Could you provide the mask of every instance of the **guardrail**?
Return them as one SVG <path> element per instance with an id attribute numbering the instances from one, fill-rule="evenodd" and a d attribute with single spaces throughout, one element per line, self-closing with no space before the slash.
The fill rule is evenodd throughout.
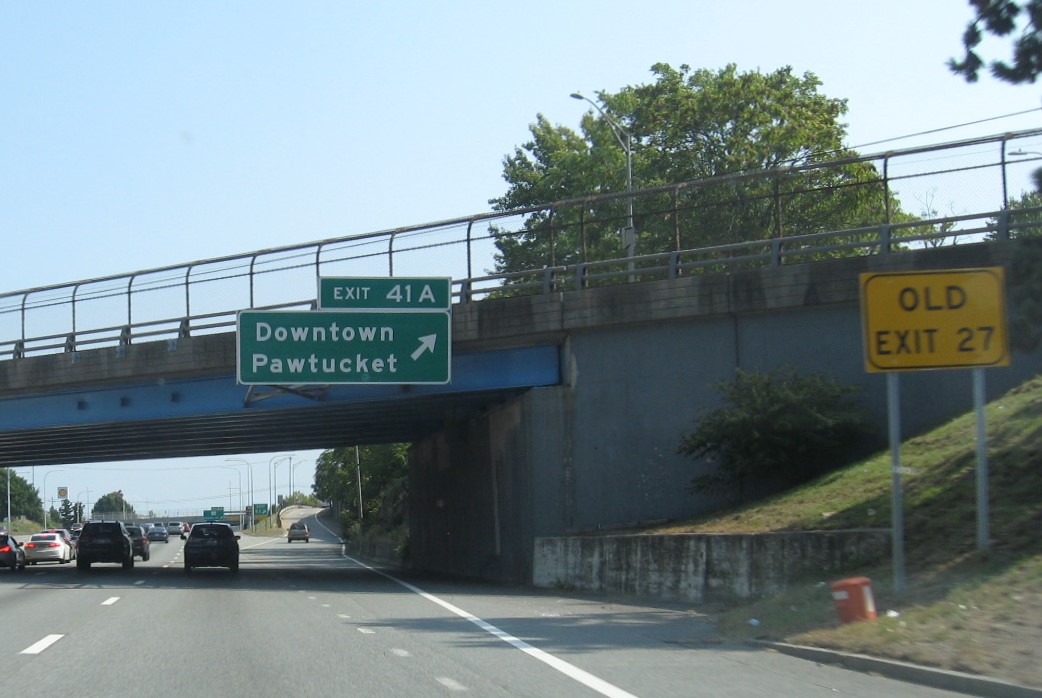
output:
<path id="1" fill-rule="evenodd" d="M 895 254 L 905 250 L 1041 233 L 1042 207 L 1009 209 L 1009 181 L 1025 181 L 1042 156 L 1042 128 L 970 140 L 816 164 L 672 184 L 633 192 L 638 220 L 665 220 L 677 231 L 667 248 L 631 257 L 593 258 L 588 242 L 623 221 L 619 204 L 630 194 L 623 192 L 557 202 L 548 206 L 483 214 L 457 219 L 233 255 L 135 272 L 0 294 L 0 359 L 105 347 L 122 348 L 139 341 L 169 340 L 233 329 L 240 309 L 307 309 L 313 307 L 319 276 L 452 276 L 454 301 L 466 303 L 500 295 L 536 294 L 578 290 L 610 284 L 673 278 L 694 274 L 812 262 L 839 256 Z M 777 183 L 792 175 L 807 181 L 809 172 L 867 162 L 879 176 L 856 184 L 884 198 L 887 219 L 875 225 L 838 231 L 787 234 L 782 225 L 785 209 L 795 198 Z M 683 229 L 699 212 L 683 195 L 712 187 L 738 189 L 755 184 L 775 216 L 770 238 L 682 249 Z M 493 264 L 497 241 L 528 234 L 544 223 L 551 242 L 539 267 L 523 271 L 474 273 L 475 264 Z M 962 201 L 993 200 L 977 212 L 937 217 L 932 204 L 942 193 Z M 923 202 L 926 215 L 912 220 L 891 220 L 890 198 L 896 193 Z M 567 212 L 575 215 L 579 251 L 554 242 L 554 228 Z M 573 263 L 557 264 L 557 257 L 578 259 Z"/>

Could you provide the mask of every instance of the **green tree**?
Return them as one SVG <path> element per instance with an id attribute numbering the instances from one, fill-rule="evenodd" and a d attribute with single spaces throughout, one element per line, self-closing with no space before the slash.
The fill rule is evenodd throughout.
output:
<path id="1" fill-rule="evenodd" d="M 1009 37 L 1020 29 L 1019 37 L 1014 38 L 1010 60 L 993 60 L 988 67 L 993 76 L 1000 80 L 1015 84 L 1034 83 L 1042 70 L 1042 0 L 969 0 L 969 4 L 975 9 L 975 17 L 967 26 L 962 39 L 965 50 L 962 60 L 950 59 L 948 64 L 952 71 L 962 76 L 969 82 L 978 81 L 980 71 L 986 64 L 977 51 L 986 33 L 1001 38 Z"/>
<path id="2" fill-rule="evenodd" d="M 71 525 L 77 521 L 77 514 L 75 505 L 67 498 L 62 500 L 61 504 L 58 511 L 58 519 L 61 523 L 61 526 L 67 529 L 71 527 Z"/>
<path id="3" fill-rule="evenodd" d="M 716 385 L 725 403 L 716 409 L 704 408 L 697 418 L 694 430 L 683 437 L 677 452 L 695 459 L 705 458 L 717 466 L 716 471 L 693 478 L 692 490 L 696 492 L 725 492 L 742 496 L 745 483 L 751 479 L 792 485 L 807 481 L 848 461 L 856 455 L 863 439 L 869 432 L 864 415 L 852 398 L 859 389 L 843 385 L 820 374 L 800 375 L 791 366 L 766 373 L 738 371 L 734 380 Z"/>
<path id="4" fill-rule="evenodd" d="M 92 509 L 92 516 L 115 516 L 131 518 L 135 512 L 133 508 L 124 498 L 122 491 L 111 492 L 100 497 L 95 503 Z"/>
<path id="5" fill-rule="evenodd" d="M 407 490 L 407 455 L 409 444 L 383 444 L 357 447 L 358 461 L 356 466 L 356 447 L 347 447 L 323 452 L 316 461 L 315 481 L 313 487 L 315 496 L 334 505 L 341 513 L 341 521 L 345 529 L 355 526 L 389 529 L 403 525 L 405 514 L 405 501 Z M 361 520 L 359 516 L 359 496 L 358 477 L 361 473 Z"/>
<path id="6" fill-rule="evenodd" d="M 717 71 L 658 63 L 652 67 L 654 83 L 625 87 L 617 93 L 597 92 L 597 99 L 611 119 L 631 135 L 634 186 L 637 190 L 699 179 L 699 186 L 685 188 L 677 207 L 689 212 L 678 227 L 669 215 L 673 205 L 669 194 L 636 197 L 635 214 L 638 253 L 659 252 L 775 237 L 783 232 L 806 233 L 841 230 L 886 221 L 887 202 L 878 173 L 869 163 L 849 163 L 828 168 L 799 169 L 804 166 L 854 155 L 843 147 L 846 102 L 819 93 L 820 81 L 813 73 L 796 76 L 788 66 L 770 73 L 740 72 L 733 64 Z M 551 123 L 540 114 L 530 128 L 532 138 L 504 159 L 503 177 L 509 185 L 506 194 L 489 202 L 497 211 L 512 211 L 626 189 L 625 153 L 609 120 L 590 109 L 581 122 L 581 133 Z M 605 203 L 559 206 L 552 218 L 546 210 L 527 214 L 520 231 L 495 230 L 498 271 L 518 271 L 620 256 L 617 232 L 628 221 L 625 197 Z"/>
<path id="7" fill-rule="evenodd" d="M 25 517 L 37 521 L 42 511 L 42 503 L 36 489 L 23 478 L 11 469 L 10 474 L 11 491 L 10 495 L 11 507 L 10 518 Z M 10 514 L 7 510 L 7 496 L 8 468 L 0 468 L 0 492 L 4 492 L 0 499 L 0 520 L 8 518 Z"/>

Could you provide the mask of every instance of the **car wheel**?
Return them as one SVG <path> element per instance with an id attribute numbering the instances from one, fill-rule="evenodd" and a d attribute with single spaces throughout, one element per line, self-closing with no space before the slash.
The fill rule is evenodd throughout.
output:
<path id="1" fill-rule="evenodd" d="M 90 561 L 82 558 L 77 559 L 77 569 L 82 570 L 89 570 L 91 565 Z"/>
<path id="2" fill-rule="evenodd" d="M 124 569 L 132 569 L 134 566 L 134 559 L 132 555 L 129 559 L 125 560 L 122 565 Z"/>
<path id="3" fill-rule="evenodd" d="M 150 552 L 147 552 L 143 555 L 142 560 L 144 561 L 148 561 L 150 558 Z"/>
<path id="4" fill-rule="evenodd" d="M 239 569 L 239 567 L 238 563 L 237 563 L 230 565 L 229 568 L 232 573 L 238 573 Z"/>
<path id="5" fill-rule="evenodd" d="M 190 573 L 192 570 L 192 566 L 185 562 L 184 567 L 186 573 Z"/>

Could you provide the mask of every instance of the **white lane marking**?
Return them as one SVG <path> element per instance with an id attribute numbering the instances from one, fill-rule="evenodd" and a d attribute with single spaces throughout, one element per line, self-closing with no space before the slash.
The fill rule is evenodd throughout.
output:
<path id="1" fill-rule="evenodd" d="M 407 657 L 411 656 L 410 652 L 404 649 L 398 648 L 391 648 L 390 651 L 393 655 L 394 654 L 399 657 Z"/>
<path id="2" fill-rule="evenodd" d="M 100 604 L 103 606 L 109 606 L 113 605 L 119 601 L 121 597 L 111 597 Z"/>
<path id="3" fill-rule="evenodd" d="M 357 628 L 357 631 L 363 634 L 375 634 L 375 631 L 369 628 L 361 627 Z"/>
<path id="4" fill-rule="evenodd" d="M 344 614 L 337 614 L 337 618 L 338 617 L 342 619 L 350 619 L 351 617 L 350 615 Z"/>
<path id="5" fill-rule="evenodd" d="M 461 692 L 469 690 L 468 688 L 451 678 L 447 677 L 436 677 L 436 681 L 451 690 Z"/>
<path id="6" fill-rule="evenodd" d="M 544 651 L 532 646 L 468 612 L 417 587 L 378 569 L 372 567 L 346 554 L 346 547 L 341 539 L 343 557 L 360 566 L 392 581 L 435 604 L 472 623 L 488 633 L 602 695 L 612 698 L 637 698 L 636 696 L 572 664 Z M 316 517 L 316 522 L 332 534 L 337 535 Z"/>
<path id="7" fill-rule="evenodd" d="M 134 585 L 143 585 L 145 582 L 145 580 L 139 580 L 134 582 Z"/>
<path id="8" fill-rule="evenodd" d="M 324 603 L 320 605 L 322 606 L 320 607 L 325 608 L 329 608 L 330 606 L 330 604 L 326 603 Z"/>
<path id="9" fill-rule="evenodd" d="M 29 647 L 21 651 L 21 654 L 35 655 L 40 653 L 65 636 L 62 634 L 52 634 L 46 636 Z"/>

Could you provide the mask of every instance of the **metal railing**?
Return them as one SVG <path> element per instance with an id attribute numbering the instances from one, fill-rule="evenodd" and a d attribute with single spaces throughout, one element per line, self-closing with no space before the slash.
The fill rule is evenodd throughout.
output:
<path id="1" fill-rule="evenodd" d="M 1010 208 L 1010 183 L 1025 182 L 1042 157 L 1042 128 L 919 148 L 667 185 L 633 192 L 638 227 L 656 225 L 670 234 L 653 249 L 635 257 L 619 257 L 617 251 L 603 252 L 605 232 L 624 225 L 626 192 L 585 197 L 538 207 L 475 216 L 282 247 L 0 294 L 0 359 L 105 347 L 122 349 L 134 342 L 168 340 L 234 329 L 239 309 L 308 309 L 314 307 L 319 276 L 451 276 L 455 301 L 465 303 L 499 295 L 552 293 L 639 280 L 668 279 L 695 274 L 811 262 L 841 256 L 892 254 L 909 249 L 1040 233 L 1042 208 Z M 789 229 L 807 195 L 821 193 L 811 184 L 819 173 L 858 164 L 868 176 L 842 187 L 860 187 L 868 197 L 879 196 L 880 220 L 872 225 L 835 231 Z M 691 235 L 707 206 L 721 208 L 754 203 L 766 212 L 769 231 L 755 239 L 729 239 L 714 234 L 715 245 L 697 245 Z M 543 257 L 526 271 L 495 271 L 497 244 L 541 236 Z M 966 212 L 939 216 L 934 208 L 939 196 L 959 202 Z M 923 214 L 894 216 L 893 200 L 920 202 Z M 701 195 L 726 190 L 731 199 Z"/>

